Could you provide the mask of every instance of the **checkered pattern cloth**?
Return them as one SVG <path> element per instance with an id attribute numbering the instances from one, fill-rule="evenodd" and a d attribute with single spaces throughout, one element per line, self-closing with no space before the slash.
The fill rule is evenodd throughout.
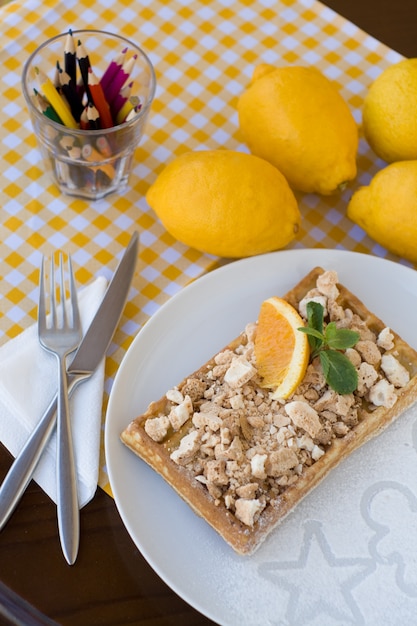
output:
<path id="1" fill-rule="evenodd" d="M 337 83 L 359 123 L 363 98 L 369 84 L 382 70 L 402 57 L 315 0 L 198 0 L 97 0 L 93 3 L 88 0 L 15 0 L 0 8 L 0 108 L 2 115 L 0 122 L 0 344 L 15 336 L 36 319 L 38 271 L 41 256 L 60 248 L 72 253 L 78 284 L 86 284 L 99 272 L 111 276 L 133 230 L 140 231 L 140 259 L 130 298 L 107 358 L 104 412 L 115 373 L 135 334 L 155 311 L 184 286 L 223 261 L 180 244 L 166 232 L 144 199 L 146 191 L 165 164 L 184 151 L 223 148 L 247 151 L 238 132 L 236 100 L 248 84 L 257 63 L 314 65 Z M 156 96 L 143 141 L 135 153 L 135 162 L 128 191 L 93 203 L 61 195 L 44 171 L 20 85 L 23 62 L 42 41 L 70 29 L 107 29 L 137 42 L 148 54 L 155 67 L 158 84 Z M 347 249 L 391 258 L 346 217 L 346 204 L 354 186 L 368 183 L 372 175 L 383 166 L 361 138 L 356 182 L 339 197 L 298 196 L 303 217 L 301 231 L 291 248 L 317 247 Z M 99 485 L 109 491 L 103 450 Z"/>

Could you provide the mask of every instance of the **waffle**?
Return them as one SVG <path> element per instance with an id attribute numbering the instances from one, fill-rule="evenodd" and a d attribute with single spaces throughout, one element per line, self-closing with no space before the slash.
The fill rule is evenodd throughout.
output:
<path id="1" fill-rule="evenodd" d="M 326 320 L 359 332 L 360 341 L 345 353 L 358 371 L 358 389 L 351 394 L 339 395 L 327 385 L 317 358 L 309 364 L 303 381 L 288 400 L 273 400 L 271 390 L 264 389 L 256 368 L 253 346 L 257 322 L 250 322 L 241 334 L 206 363 L 158 400 L 151 403 L 145 413 L 135 418 L 120 435 L 123 443 L 161 475 L 195 512 L 210 524 L 237 553 L 244 555 L 252 554 L 276 526 L 348 455 L 387 427 L 416 401 L 417 389 L 417 352 L 394 331 L 390 329 L 351 292 L 339 283 L 335 272 L 314 267 L 284 298 L 305 316 L 306 303 L 311 299 L 321 302 L 326 310 Z"/>

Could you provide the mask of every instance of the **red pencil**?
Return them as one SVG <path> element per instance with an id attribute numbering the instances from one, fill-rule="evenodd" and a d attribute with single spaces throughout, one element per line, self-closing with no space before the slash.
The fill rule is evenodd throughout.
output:
<path id="1" fill-rule="evenodd" d="M 93 102 L 99 113 L 101 128 L 109 128 L 113 126 L 113 120 L 111 115 L 109 106 L 105 98 L 102 87 L 96 75 L 90 67 L 88 71 L 88 85 Z"/>
<path id="2" fill-rule="evenodd" d="M 88 116 L 88 106 L 89 105 L 85 106 L 83 112 L 81 113 L 80 120 L 80 127 L 82 130 L 86 130 L 90 129 L 90 126 Z"/>

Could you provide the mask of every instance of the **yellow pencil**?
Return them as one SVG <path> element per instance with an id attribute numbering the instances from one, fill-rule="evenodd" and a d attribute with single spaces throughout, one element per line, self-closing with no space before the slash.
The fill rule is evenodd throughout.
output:
<path id="1" fill-rule="evenodd" d="M 116 123 L 119 124 L 123 123 L 130 112 L 139 104 L 139 100 L 136 96 L 132 96 L 125 102 L 116 116 Z"/>
<path id="2" fill-rule="evenodd" d="M 37 67 L 35 67 L 35 72 L 38 77 L 40 87 L 44 95 L 61 119 L 65 126 L 75 129 L 79 128 L 79 127 L 71 112 L 70 108 L 60 95 L 51 81 L 44 72 Z"/>

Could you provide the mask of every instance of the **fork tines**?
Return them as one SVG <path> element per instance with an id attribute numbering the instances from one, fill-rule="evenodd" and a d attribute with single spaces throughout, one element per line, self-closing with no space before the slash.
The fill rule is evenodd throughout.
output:
<path id="1" fill-rule="evenodd" d="M 46 321 L 46 328 L 54 327 L 69 328 L 76 327 L 79 323 L 78 307 L 69 307 L 65 304 L 68 297 L 71 303 L 76 297 L 76 288 L 73 274 L 71 256 L 67 254 L 68 277 L 64 271 L 64 256 L 62 252 L 59 252 L 58 259 L 58 266 L 56 267 L 54 256 L 51 257 L 49 265 L 49 273 L 47 266 L 47 260 L 44 256 L 42 260 L 40 277 L 39 320 L 47 320 L 46 311 L 47 307 L 48 295 L 50 304 L 48 312 L 50 321 Z M 49 295 L 45 284 L 45 275 L 49 275 Z M 67 277 L 69 289 L 67 293 L 65 286 Z"/>

